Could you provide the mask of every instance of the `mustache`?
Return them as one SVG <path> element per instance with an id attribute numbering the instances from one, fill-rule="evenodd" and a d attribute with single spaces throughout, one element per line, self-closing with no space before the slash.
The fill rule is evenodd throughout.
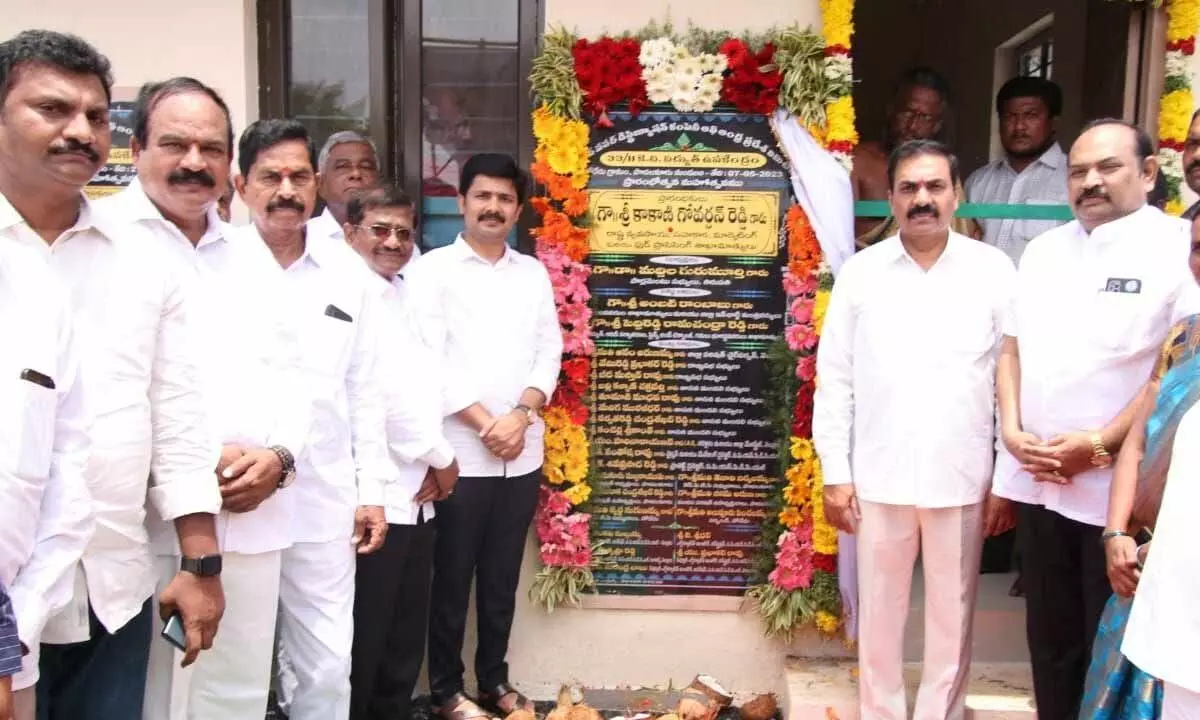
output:
<path id="1" fill-rule="evenodd" d="M 178 185 L 194 183 L 202 185 L 209 188 L 215 187 L 215 179 L 205 170 L 195 171 L 181 168 L 171 172 L 166 179 L 170 185 Z"/>
<path id="2" fill-rule="evenodd" d="M 486 220 L 494 220 L 501 223 L 505 222 L 504 216 L 499 213 L 493 212 L 484 212 L 478 216 L 478 221 L 482 222 Z"/>
<path id="3" fill-rule="evenodd" d="M 51 146 L 49 150 L 50 154 L 71 154 L 76 153 L 85 155 L 94 162 L 99 162 L 100 156 L 98 152 L 89 144 L 85 144 L 75 140 L 70 139 L 61 144 Z"/>
<path id="4" fill-rule="evenodd" d="M 1093 199 L 1108 199 L 1108 194 L 1102 186 L 1097 185 L 1083 189 L 1076 201 L 1076 205 L 1081 204 L 1084 200 Z"/>
<path id="5" fill-rule="evenodd" d="M 1185 171 L 1189 173 L 1195 170 L 1200 169 L 1200 157 L 1198 157 L 1186 166 Z"/>
<path id="6" fill-rule="evenodd" d="M 268 212 L 273 212 L 282 209 L 289 209 L 303 213 L 306 207 L 298 200 L 291 198 L 281 198 L 269 204 L 266 208 Z"/>
<path id="7" fill-rule="evenodd" d="M 907 213 L 907 218 L 912 219 L 921 215 L 926 215 L 935 218 L 939 217 L 939 213 L 934 205 L 919 205 L 911 208 Z"/>

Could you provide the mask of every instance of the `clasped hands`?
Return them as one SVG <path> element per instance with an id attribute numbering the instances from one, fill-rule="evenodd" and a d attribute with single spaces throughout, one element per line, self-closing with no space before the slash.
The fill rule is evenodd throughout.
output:
<path id="1" fill-rule="evenodd" d="M 1031 474 L 1036 481 L 1065 485 L 1077 474 L 1093 468 L 1094 447 L 1089 433 L 1080 431 L 1064 433 L 1044 441 L 1031 433 L 1019 430 L 1003 433 L 1003 441 L 1007 449 L 1021 465 L 1022 469 Z"/>
<path id="2" fill-rule="evenodd" d="M 251 512 L 276 491 L 283 473 L 282 461 L 274 451 L 266 448 L 248 448 L 231 444 L 223 446 L 216 471 L 222 497 L 224 510 L 235 513 Z"/>
<path id="3" fill-rule="evenodd" d="M 480 438 L 489 452 L 498 458 L 507 462 L 515 460 L 523 452 L 525 439 L 525 432 L 530 423 L 526 414 L 518 408 L 503 415 L 491 418 L 484 424 L 479 433 Z"/>

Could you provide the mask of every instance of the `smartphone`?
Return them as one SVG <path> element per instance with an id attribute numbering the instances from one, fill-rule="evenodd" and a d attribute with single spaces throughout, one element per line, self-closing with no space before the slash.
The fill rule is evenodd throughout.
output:
<path id="1" fill-rule="evenodd" d="M 180 651 L 186 652 L 186 635 L 183 627 L 181 615 L 176 611 L 165 623 L 161 633 L 161 637 Z"/>

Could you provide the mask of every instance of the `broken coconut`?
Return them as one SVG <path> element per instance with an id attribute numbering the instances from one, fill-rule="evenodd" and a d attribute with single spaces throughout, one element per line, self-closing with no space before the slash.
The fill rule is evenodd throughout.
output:
<path id="1" fill-rule="evenodd" d="M 538 720 L 535 714 L 522 708 L 518 708 L 506 716 L 504 720 Z"/>
<path id="2" fill-rule="evenodd" d="M 683 695 L 677 707 L 677 714 L 681 720 L 715 720 L 721 709 L 729 706 L 732 702 L 732 695 L 727 691 L 711 676 L 703 675 L 698 675 L 688 687 L 683 691 Z"/>
<path id="3" fill-rule="evenodd" d="M 741 720 L 771 720 L 775 717 L 778 710 L 778 704 L 774 694 L 765 694 L 756 697 L 743 705 L 739 710 L 740 714 Z"/>
<path id="4" fill-rule="evenodd" d="M 583 703 L 575 703 L 571 687 L 563 686 L 558 694 L 556 707 L 547 716 L 546 720 L 603 720 L 603 716 L 598 711 Z"/>

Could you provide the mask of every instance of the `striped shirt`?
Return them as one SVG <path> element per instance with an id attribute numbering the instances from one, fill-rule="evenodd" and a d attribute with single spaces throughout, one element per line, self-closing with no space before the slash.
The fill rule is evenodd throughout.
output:
<path id="1" fill-rule="evenodd" d="M 18 634 L 14 611 L 6 588 L 0 583 L 0 677 L 10 677 L 20 672 L 22 668 L 22 649 Z"/>
<path id="2" fill-rule="evenodd" d="M 969 202 L 976 203 L 1047 205 L 1068 205 L 1067 176 L 1068 158 L 1056 142 L 1033 163 L 1017 173 L 1004 158 L 975 171 L 966 182 L 966 191 Z M 1058 221 L 997 219 L 983 219 L 984 242 L 1004 251 L 1014 262 L 1018 263 L 1028 243 L 1035 237 L 1065 223 Z"/>

